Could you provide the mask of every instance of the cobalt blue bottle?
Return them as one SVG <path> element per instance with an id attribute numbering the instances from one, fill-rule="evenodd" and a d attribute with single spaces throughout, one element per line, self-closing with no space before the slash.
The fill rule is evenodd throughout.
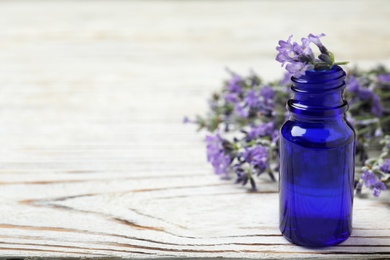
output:
<path id="1" fill-rule="evenodd" d="M 319 71 L 306 71 L 305 75 L 298 78 L 292 77 L 292 97 L 287 104 L 290 116 L 281 129 L 280 148 L 280 185 L 279 189 L 280 201 L 280 230 L 285 238 L 294 244 L 311 247 L 318 247 L 335 245 L 345 240 L 350 236 L 352 229 L 352 217 L 354 170 L 355 140 L 355 132 L 345 118 L 345 113 L 348 108 L 348 103 L 342 97 L 345 86 L 345 73 L 339 66 L 335 66 L 331 69 Z"/>

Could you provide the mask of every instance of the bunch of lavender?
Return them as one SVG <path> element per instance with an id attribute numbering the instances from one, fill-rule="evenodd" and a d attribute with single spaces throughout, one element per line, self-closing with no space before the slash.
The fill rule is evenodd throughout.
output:
<path id="1" fill-rule="evenodd" d="M 375 148 L 381 149 L 379 139 L 390 133 L 390 110 L 386 104 L 390 104 L 390 74 L 386 68 L 382 66 L 377 66 L 376 68 L 365 71 L 355 68 L 349 71 L 346 80 L 346 90 L 345 97 L 349 103 L 349 120 L 353 125 L 357 133 L 357 162 L 363 165 L 368 158 L 367 147 L 378 146 Z"/>
<path id="2" fill-rule="evenodd" d="M 365 71 L 355 68 L 348 72 L 346 94 L 346 98 L 349 100 L 351 120 L 357 133 L 357 147 L 358 163 L 362 164 L 360 179 L 356 180 L 355 185 L 357 193 L 360 194 L 363 185 L 372 190 L 373 196 L 379 196 L 380 192 L 390 187 L 390 108 L 388 104 L 390 104 L 390 74 L 387 68 L 383 66 L 378 66 L 371 70 Z M 375 148 L 383 151 L 377 157 L 368 158 L 368 148 Z"/>
<path id="3" fill-rule="evenodd" d="M 363 185 L 372 190 L 374 196 L 378 197 L 380 195 L 381 191 L 386 189 L 386 186 L 390 187 L 390 136 L 385 136 L 380 142 L 383 146 L 382 153 L 377 157 L 366 160 L 365 165 L 362 169 L 363 172 L 360 176 L 360 180 L 356 182 L 356 189 L 358 194 L 360 194 Z"/>
<path id="4" fill-rule="evenodd" d="M 228 178 L 229 169 L 233 169 L 237 177 L 236 182 L 244 185 L 249 182 L 253 190 L 257 190 L 253 176 L 267 173 L 271 179 L 275 181 L 274 172 L 278 171 L 278 130 L 286 119 L 285 103 L 289 96 L 285 84 L 289 84 L 289 80 L 282 82 L 263 83 L 262 79 L 253 72 L 247 78 L 229 71 L 231 79 L 226 81 L 221 91 L 213 94 L 209 102 L 209 112 L 205 117 L 197 116 L 193 121 L 185 117 L 184 122 L 191 122 L 199 125 L 199 130 L 205 128 L 210 132 L 217 132 L 206 137 L 207 149 L 207 159 L 213 167 L 215 173 L 220 175 L 224 178 Z M 237 133 L 235 137 L 230 140 L 221 137 L 221 131 Z"/>
<path id="5" fill-rule="evenodd" d="M 279 41 L 277 60 L 285 66 L 288 72 L 281 80 L 266 83 L 257 75 L 253 72 L 247 77 L 240 76 L 236 73 L 229 71 L 231 78 L 225 82 L 221 90 L 213 94 L 209 102 L 209 112 L 204 116 L 198 116 L 193 120 L 185 118 L 184 122 L 197 124 L 200 129 L 205 129 L 211 133 L 206 136 L 207 152 L 207 159 L 214 168 L 214 172 L 224 178 L 229 178 L 230 174 L 234 172 L 236 176 L 236 183 L 250 184 L 253 191 L 257 189 L 254 177 L 266 173 L 275 181 L 274 175 L 279 169 L 279 153 L 278 149 L 279 129 L 288 116 L 285 105 L 290 96 L 290 76 L 300 76 L 307 70 L 318 69 L 316 70 L 329 69 L 334 65 L 344 64 L 347 62 L 335 62 L 333 54 L 321 43 L 320 39 L 324 34 L 316 36 L 311 34 L 306 38 L 301 39 L 302 44 L 291 43 L 291 35 L 287 41 Z M 351 105 L 347 117 L 348 121 L 353 124 L 357 134 L 357 146 L 358 164 L 364 165 L 361 175 L 356 174 L 356 189 L 359 194 L 364 185 L 372 190 L 374 196 L 378 196 L 380 192 L 390 186 L 389 180 L 390 172 L 389 138 L 384 135 L 390 135 L 390 112 L 385 104 L 390 104 L 390 74 L 385 67 L 379 66 L 373 70 L 363 71 L 356 68 L 347 72 L 345 97 Z M 379 157 L 368 159 L 368 147 L 375 145 L 383 148 L 383 152 Z M 321 53 L 316 60 L 309 44 L 314 43 Z"/>

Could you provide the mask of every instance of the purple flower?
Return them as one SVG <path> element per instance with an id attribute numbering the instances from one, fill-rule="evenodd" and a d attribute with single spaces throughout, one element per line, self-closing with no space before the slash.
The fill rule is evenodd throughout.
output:
<path id="1" fill-rule="evenodd" d="M 371 101 L 372 102 L 371 113 L 378 117 L 382 115 L 383 113 L 383 108 L 380 101 L 379 96 L 377 94 L 373 93 Z"/>
<path id="2" fill-rule="evenodd" d="M 365 186 L 369 188 L 373 191 L 373 195 L 377 198 L 380 194 L 382 190 L 386 190 L 386 187 L 383 182 L 380 181 L 371 170 L 364 170 L 363 174 L 361 174 L 361 178 L 364 182 Z"/>
<path id="3" fill-rule="evenodd" d="M 387 159 L 386 158 L 382 164 L 381 163 L 380 169 L 382 172 L 389 173 L 390 175 L 390 158 Z"/>
<path id="4" fill-rule="evenodd" d="M 264 86 L 260 91 L 260 95 L 262 96 L 264 100 L 272 100 L 274 98 L 275 94 L 274 89 L 273 91 L 272 87 L 268 86 Z"/>
<path id="5" fill-rule="evenodd" d="M 359 79 L 354 76 L 349 76 L 349 77 L 346 83 L 346 90 L 351 93 L 357 95 L 360 99 L 367 100 L 372 98 L 373 96 L 373 92 L 372 90 L 362 86 L 359 81 Z"/>
<path id="6" fill-rule="evenodd" d="M 324 37 L 322 36 L 327 36 L 323 33 L 320 34 L 316 36 L 312 34 L 309 34 L 308 39 L 311 42 L 318 46 L 320 49 L 324 47 L 319 38 Z"/>
<path id="7" fill-rule="evenodd" d="M 270 136 L 272 136 L 274 129 L 274 123 L 272 122 L 268 122 L 270 123 L 264 123 L 257 126 L 252 126 L 249 132 L 248 131 L 248 136 L 252 139 L 269 135 Z"/>
<path id="8" fill-rule="evenodd" d="M 364 182 L 365 186 L 370 187 L 370 186 L 375 184 L 377 181 L 376 177 L 372 171 L 368 170 L 364 170 L 363 175 L 362 173 L 360 177 Z"/>
<path id="9" fill-rule="evenodd" d="M 236 179 L 235 183 L 242 183 L 244 185 L 248 182 L 249 178 L 248 180 L 248 173 L 243 170 L 242 168 L 238 167 L 234 167 L 236 175 L 237 175 L 237 179 Z"/>
<path id="10" fill-rule="evenodd" d="M 276 47 L 276 50 L 279 52 L 277 56 L 276 55 L 276 60 L 282 63 L 282 68 L 286 62 L 293 62 L 295 57 L 296 60 L 296 55 L 293 50 L 293 46 L 291 43 L 291 39 L 293 36 L 294 35 L 290 35 L 287 41 L 280 40 L 278 43 L 279 43 L 279 46 Z"/>
<path id="11" fill-rule="evenodd" d="M 244 99 L 244 103 L 245 101 L 246 103 L 249 107 L 256 107 L 256 106 L 258 103 L 259 99 L 254 90 L 249 90 L 249 92 L 248 90 Z"/>
<path id="12" fill-rule="evenodd" d="M 233 93 L 229 93 L 224 95 L 225 101 L 230 103 L 234 103 L 238 102 L 239 99 L 238 98 L 237 94 Z"/>
<path id="13" fill-rule="evenodd" d="M 271 86 L 264 86 L 260 91 L 260 95 L 262 103 L 262 108 L 269 109 L 267 110 L 272 110 L 274 103 L 273 99 L 275 95 L 275 93 Z"/>
<path id="14" fill-rule="evenodd" d="M 240 117 L 247 118 L 249 114 L 249 110 L 248 109 L 244 109 L 240 104 L 236 103 L 234 105 L 234 109 L 235 113 L 239 115 Z"/>
<path id="15" fill-rule="evenodd" d="M 234 74 L 232 78 L 228 83 L 227 86 L 227 90 L 231 93 L 241 93 L 241 87 L 240 82 L 242 81 L 241 77 L 235 74 Z"/>
<path id="16" fill-rule="evenodd" d="M 375 93 L 374 93 L 372 89 L 364 87 L 360 84 L 357 78 L 353 76 L 350 76 L 347 82 L 347 86 L 346 87 L 347 91 L 351 93 L 356 95 L 358 97 L 363 100 L 370 100 L 371 106 L 371 113 L 376 116 L 378 117 L 382 115 L 383 113 L 383 108 L 381 104 L 379 96 Z"/>
<path id="17" fill-rule="evenodd" d="M 347 81 L 346 82 L 346 90 L 351 93 L 356 94 L 358 93 L 361 87 L 359 82 L 357 78 L 353 76 L 349 76 Z"/>
<path id="18" fill-rule="evenodd" d="M 237 178 L 235 182 L 236 184 L 238 183 L 242 183 L 242 185 L 246 185 L 248 181 L 250 182 L 252 190 L 255 191 L 256 191 L 256 185 L 251 173 L 247 174 L 249 173 L 247 172 L 238 165 L 234 167 Z"/>
<path id="19" fill-rule="evenodd" d="M 223 143 L 223 140 L 219 134 L 218 132 L 215 136 L 213 136 L 207 135 L 205 139 L 206 143 L 207 151 L 207 160 L 209 161 L 213 160 L 211 159 L 218 154 L 222 153 L 224 151 L 222 143 Z"/>
<path id="20" fill-rule="evenodd" d="M 378 81 L 382 82 L 383 83 L 390 83 L 390 73 L 388 74 L 386 74 L 378 75 Z"/>
<path id="21" fill-rule="evenodd" d="M 294 62 L 296 63 L 291 63 L 286 66 L 287 71 L 295 77 L 299 77 L 303 75 L 304 75 L 307 70 L 311 70 L 315 68 L 314 67 L 312 64 L 308 64 L 301 62 Z"/>
<path id="22" fill-rule="evenodd" d="M 301 39 L 302 45 L 297 44 L 299 43 L 294 42 L 293 45 L 293 50 L 297 57 L 298 56 L 304 56 L 309 57 L 310 60 L 314 60 L 314 55 L 312 50 L 310 47 L 310 42 L 307 38 L 303 38 Z"/>
<path id="23" fill-rule="evenodd" d="M 250 164 L 250 165 L 255 166 L 258 170 L 259 174 L 260 173 L 266 170 L 268 166 L 267 162 L 268 158 L 268 153 L 266 148 L 260 145 L 258 145 L 254 147 L 249 149 L 250 148 L 245 148 L 243 155 L 244 160 Z"/>
<path id="24" fill-rule="evenodd" d="M 185 124 L 191 122 L 189 118 L 186 116 L 183 118 L 183 123 Z"/>
<path id="25" fill-rule="evenodd" d="M 214 135 L 216 136 L 206 136 L 207 152 L 207 159 L 212 165 L 214 169 L 215 174 L 222 174 L 226 176 L 228 168 L 232 160 L 231 159 L 230 155 L 226 154 L 225 155 L 225 150 L 223 146 L 223 143 L 225 140 L 221 138 L 219 134 Z"/>
<path id="26" fill-rule="evenodd" d="M 279 132 L 278 130 L 274 130 L 272 134 L 272 143 L 275 143 L 279 140 L 280 136 Z"/>
<path id="27" fill-rule="evenodd" d="M 377 183 L 376 183 L 372 186 L 373 194 L 376 198 L 377 197 L 380 195 L 381 191 L 386 190 L 386 187 L 383 182 L 378 181 Z"/>
<path id="28" fill-rule="evenodd" d="M 287 62 L 286 68 L 289 73 L 296 77 L 298 77 L 305 74 L 305 71 L 314 69 L 315 58 L 312 50 L 310 47 L 310 43 L 312 42 L 318 45 L 320 49 L 327 50 L 322 44 L 319 39 L 321 37 L 325 35 L 323 34 L 316 36 L 310 33 L 309 38 L 301 38 L 301 44 L 296 43 L 298 42 L 291 43 L 292 34 L 287 41 L 281 40 L 276 48 L 278 52 L 276 60 L 282 63 L 282 68 Z"/>
<path id="29" fill-rule="evenodd" d="M 286 66 L 285 67 L 289 73 L 296 77 L 299 77 L 305 74 L 305 71 L 312 70 L 315 68 L 319 69 L 322 68 L 329 68 L 334 65 L 334 61 L 333 56 L 320 41 L 321 36 L 322 37 L 326 35 L 322 33 L 318 35 L 309 34 L 307 38 L 301 38 L 301 44 L 295 42 L 291 43 L 292 34 L 287 41 L 280 40 L 276 49 L 278 52 L 276 59 L 278 61 L 282 64 L 282 67 Z M 310 43 L 314 43 L 320 49 L 321 53 L 319 59 L 315 59 L 314 53 L 310 47 Z M 288 64 L 285 66 L 286 62 Z"/>
<path id="30" fill-rule="evenodd" d="M 362 87 L 358 90 L 357 94 L 359 97 L 360 98 L 364 100 L 368 100 L 373 98 L 374 93 L 372 92 L 373 91 L 367 88 Z"/>
<path id="31" fill-rule="evenodd" d="M 276 60 L 282 63 L 282 68 L 286 62 L 291 63 L 287 65 L 286 68 L 291 74 L 294 74 L 296 70 L 295 70 L 289 65 L 293 65 L 301 63 L 300 61 L 303 59 L 311 61 L 314 61 L 313 53 L 309 45 L 310 41 L 306 38 L 302 38 L 302 46 L 295 42 L 292 45 L 291 41 L 292 35 L 290 35 L 287 41 L 279 40 L 279 46 L 275 47 L 278 52 Z M 306 62 L 303 66 L 299 65 L 301 68 L 305 68 Z M 294 72 L 290 72 L 289 68 L 294 70 Z"/>

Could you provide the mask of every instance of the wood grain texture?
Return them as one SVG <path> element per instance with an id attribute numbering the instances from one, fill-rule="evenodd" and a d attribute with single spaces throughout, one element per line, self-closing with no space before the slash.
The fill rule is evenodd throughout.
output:
<path id="1" fill-rule="evenodd" d="M 0 256 L 5 257 L 168 258 L 291 258 L 390 259 L 390 193 L 386 191 L 381 198 L 356 198 L 354 208 L 354 230 L 351 238 L 339 246 L 323 249 L 309 249 L 292 245 L 282 238 L 278 230 L 278 204 L 277 185 L 265 179 L 258 179 L 259 193 L 249 193 L 243 188 L 218 179 L 205 161 L 203 134 L 195 134 L 194 127 L 181 125 L 182 116 L 206 112 L 206 99 L 213 90 L 218 89 L 225 74 L 225 66 L 244 74 L 252 68 L 269 81 L 278 77 L 283 73 L 274 59 L 276 41 L 293 33 L 299 38 L 310 32 L 328 34 L 326 42 L 340 60 L 350 60 L 353 65 L 368 67 L 380 62 L 390 66 L 390 2 L 374 0 L 357 1 L 193 1 L 0 1 Z"/>

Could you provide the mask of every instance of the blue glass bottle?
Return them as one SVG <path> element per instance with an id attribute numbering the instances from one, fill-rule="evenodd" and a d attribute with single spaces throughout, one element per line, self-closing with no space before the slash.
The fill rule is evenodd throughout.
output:
<path id="1" fill-rule="evenodd" d="M 284 237 L 291 242 L 299 245 L 313 247 L 329 246 L 337 244 L 345 240 L 350 236 L 352 229 L 352 217 L 355 145 L 355 132 L 345 118 L 348 105 L 342 96 L 345 85 L 345 72 L 338 66 L 334 66 L 331 70 L 317 71 L 307 71 L 305 75 L 298 78 L 292 77 L 292 88 L 293 97 L 288 101 L 287 106 L 290 116 L 281 129 L 280 148 L 280 185 L 279 189 L 280 201 L 280 229 Z"/>

